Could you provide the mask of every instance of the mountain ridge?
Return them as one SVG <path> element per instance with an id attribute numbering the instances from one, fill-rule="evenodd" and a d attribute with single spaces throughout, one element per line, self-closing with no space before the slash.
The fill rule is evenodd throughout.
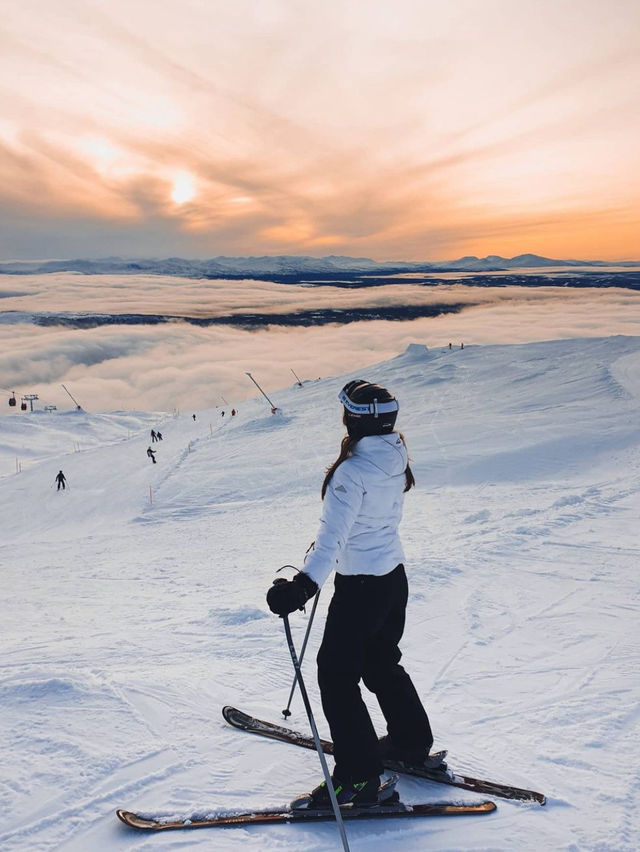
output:
<path id="1" fill-rule="evenodd" d="M 378 262 L 368 258 L 331 255 L 320 257 L 304 255 L 218 256 L 207 259 L 193 259 L 176 257 L 160 258 L 143 258 L 109 257 L 92 259 L 76 258 L 27 261 L 21 260 L 0 262 L 0 274 L 22 275 L 31 274 L 48 274 L 64 272 L 83 274 L 161 274 L 188 277 L 223 278 L 254 277 L 260 275 L 288 276 L 358 274 L 363 275 L 442 272 L 468 272 L 500 271 L 527 268 L 574 267 L 596 268 L 615 266 L 627 268 L 640 267 L 640 261 L 606 261 L 598 260 L 554 259 L 531 253 L 523 253 L 509 259 L 495 254 L 484 257 L 466 256 L 454 260 L 428 262 L 392 261 Z"/>

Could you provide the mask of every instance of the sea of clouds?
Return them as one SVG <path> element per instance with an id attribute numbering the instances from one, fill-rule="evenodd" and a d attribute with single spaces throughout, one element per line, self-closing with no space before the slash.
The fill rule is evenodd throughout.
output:
<path id="1" fill-rule="evenodd" d="M 295 381 L 292 370 L 303 380 L 352 371 L 397 355 L 414 341 L 433 347 L 524 342 L 572 337 L 597 337 L 617 334 L 636 335 L 640 326 L 640 293 L 620 288 L 597 289 L 553 287 L 468 287 L 457 283 L 428 287 L 403 282 L 371 288 L 348 289 L 325 286 L 310 287 L 259 281 L 196 280 L 144 275 L 91 276 L 66 274 L 0 277 L 0 389 L 18 394 L 38 393 L 40 406 L 54 404 L 63 409 L 72 404 L 61 385 L 65 384 L 87 410 L 184 410 L 239 403 L 257 392 L 245 373 L 249 370 L 269 393 Z M 234 314 L 290 314 L 302 311 L 431 304 L 465 306 L 460 312 L 399 322 L 379 320 L 295 327 L 266 324 L 253 330 L 232 324 Z M 114 314 L 128 313 L 193 317 L 229 317 L 230 323 L 201 328 L 181 321 L 157 325 L 109 325 L 86 329 L 37 325 L 32 316 L 72 312 Z"/>

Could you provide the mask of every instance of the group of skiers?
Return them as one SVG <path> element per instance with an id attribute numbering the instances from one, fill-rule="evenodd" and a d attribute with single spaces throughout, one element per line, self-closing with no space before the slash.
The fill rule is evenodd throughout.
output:
<path id="1" fill-rule="evenodd" d="M 57 482 L 57 490 L 65 490 L 66 486 L 66 478 L 61 470 L 56 477 L 54 483 L 55 485 Z M 152 444 L 153 443 L 163 441 L 163 435 L 159 430 L 151 429 L 150 434 Z M 153 464 L 157 463 L 155 456 L 156 451 L 149 445 L 146 452 L 147 457 L 150 458 Z M 237 410 L 234 408 L 230 411 L 232 418 L 237 414 Z M 194 413 L 192 417 L 195 422 L 196 416 Z M 224 410 L 220 413 L 225 416 Z"/>
<path id="2" fill-rule="evenodd" d="M 152 428 L 150 432 L 152 443 L 162 441 L 163 437 L 161 432 L 153 429 Z M 155 452 L 150 445 L 147 449 L 147 455 L 155 465 L 156 463 Z"/>

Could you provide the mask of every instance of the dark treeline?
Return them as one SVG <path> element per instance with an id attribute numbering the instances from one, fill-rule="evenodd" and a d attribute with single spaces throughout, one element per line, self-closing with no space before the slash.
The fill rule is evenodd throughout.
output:
<path id="1" fill-rule="evenodd" d="M 472 287 L 505 287 L 510 286 L 545 287 L 604 288 L 615 287 L 640 290 L 640 271 L 608 272 L 584 272 L 569 274 L 461 274 L 457 269 L 455 277 L 444 279 L 440 276 L 428 275 L 417 277 L 400 274 L 381 276 L 375 273 L 368 274 L 360 272 L 356 275 L 342 272 L 334 275 L 325 273 L 297 275 L 272 274 L 256 276 L 244 275 L 238 278 L 268 281 L 273 283 L 326 285 L 342 288 L 366 288 L 387 285 L 409 284 L 417 286 L 436 286 L 446 284 L 461 284 Z M 204 276 L 208 278 L 216 278 L 219 276 Z M 230 279 L 234 276 L 224 275 Z"/>
<path id="2" fill-rule="evenodd" d="M 359 321 L 384 320 L 391 321 L 404 321 L 424 317 L 432 317 L 448 313 L 456 313 L 475 305 L 464 303 L 410 306 L 387 306 L 367 308 L 339 309 L 311 309 L 294 313 L 243 313 L 214 317 L 203 317 L 175 316 L 148 314 L 82 314 L 32 315 L 34 324 L 42 326 L 63 326 L 75 328 L 92 328 L 107 325 L 155 325 L 176 322 L 183 322 L 202 327 L 217 325 L 230 325 L 246 328 L 263 327 L 268 325 L 291 326 L 315 326 L 327 324 L 343 324 Z"/>

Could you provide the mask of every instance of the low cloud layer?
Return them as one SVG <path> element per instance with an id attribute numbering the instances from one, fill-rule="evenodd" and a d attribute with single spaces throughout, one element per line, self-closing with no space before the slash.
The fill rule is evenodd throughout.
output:
<path id="1" fill-rule="evenodd" d="M 223 395 L 232 405 L 255 395 L 255 389 L 244 373 L 249 370 L 277 401 L 277 389 L 293 382 L 292 368 L 303 380 L 350 372 L 393 357 L 414 341 L 432 347 L 505 343 L 520 343 L 546 339 L 637 334 L 640 323 L 640 293 L 621 289 L 499 288 L 467 288 L 457 285 L 433 290 L 402 285 L 368 292 L 367 304 L 374 298 L 391 300 L 427 298 L 480 303 L 459 313 L 405 322 L 377 321 L 304 328 L 269 327 L 253 331 L 224 326 L 200 328 L 180 323 L 158 326 L 111 326 L 85 330 L 58 327 L 42 328 L 27 324 L 0 324 L 0 388 L 20 394 L 39 393 L 41 405 L 52 403 L 67 409 L 70 401 L 60 384 L 65 383 L 84 407 L 90 410 L 197 410 L 221 404 Z M 211 303 L 220 311 L 231 312 L 252 302 L 261 306 L 261 310 L 289 310 L 319 306 L 336 306 L 361 298 L 360 291 L 251 284 L 251 300 L 238 282 L 238 290 L 213 286 Z M 80 277 L 61 293 L 56 309 L 78 310 L 76 287 L 82 289 L 83 309 L 113 310 L 115 306 L 147 304 L 154 299 L 165 311 L 178 297 L 162 281 L 142 279 L 137 289 L 129 277 L 126 289 L 118 279 L 106 282 L 104 291 L 88 293 Z M 44 277 L 38 277 L 44 303 L 33 292 L 37 282 L 19 281 L 31 295 L 2 299 L 3 308 L 14 299 L 30 300 L 30 308 L 52 309 Z M 186 282 L 178 296 L 194 310 L 198 305 L 194 282 Z"/>

